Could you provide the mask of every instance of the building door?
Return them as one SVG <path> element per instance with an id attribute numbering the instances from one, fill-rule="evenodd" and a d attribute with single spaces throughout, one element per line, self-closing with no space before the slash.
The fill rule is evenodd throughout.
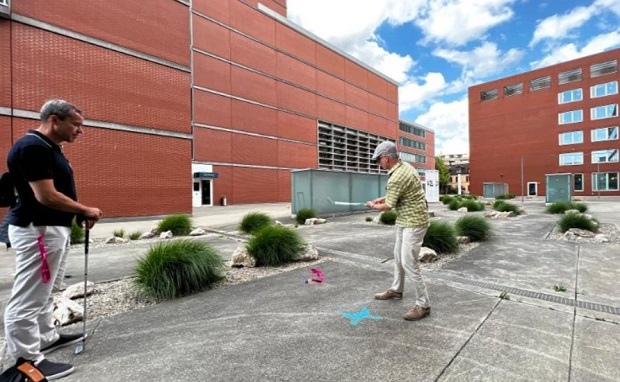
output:
<path id="1" fill-rule="evenodd" d="M 203 179 L 202 181 L 201 179 L 202 191 L 202 205 L 212 205 L 212 203 L 211 180 L 207 180 Z"/>
<path id="2" fill-rule="evenodd" d="M 528 196 L 537 196 L 537 186 L 538 182 L 528 182 Z"/>
<path id="3" fill-rule="evenodd" d="M 200 207 L 202 204 L 202 197 L 200 184 L 200 180 L 198 179 L 194 179 L 193 182 L 192 203 L 192 207 Z"/>

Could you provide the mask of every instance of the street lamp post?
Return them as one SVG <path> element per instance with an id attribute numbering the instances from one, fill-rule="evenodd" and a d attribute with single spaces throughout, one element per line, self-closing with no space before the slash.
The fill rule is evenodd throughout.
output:
<path id="1" fill-rule="evenodd" d="M 458 187 L 457 194 L 460 195 L 461 195 L 461 174 L 462 170 L 461 167 L 457 167 L 457 189 Z"/>
<path id="2" fill-rule="evenodd" d="M 598 197 L 596 198 L 600 199 L 600 186 L 599 182 L 600 178 L 600 162 L 597 161 L 597 172 L 596 181 Z"/>
<path id="3" fill-rule="evenodd" d="M 524 202 L 524 165 L 523 154 L 520 159 L 521 171 L 521 187 L 522 205 Z"/>

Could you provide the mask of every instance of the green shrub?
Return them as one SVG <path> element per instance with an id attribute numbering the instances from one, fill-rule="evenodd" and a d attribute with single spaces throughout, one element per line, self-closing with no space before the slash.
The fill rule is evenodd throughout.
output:
<path id="1" fill-rule="evenodd" d="M 550 214 L 561 214 L 565 213 L 566 210 L 572 209 L 571 207 L 571 203 L 567 202 L 555 202 L 546 207 L 546 212 Z"/>
<path id="2" fill-rule="evenodd" d="M 74 219 L 72 222 L 71 228 L 70 239 L 70 243 L 74 244 L 83 243 L 84 241 L 84 229 L 78 226 L 78 225 Z"/>
<path id="3" fill-rule="evenodd" d="M 124 238 L 125 236 L 125 230 L 123 229 L 118 229 L 113 231 L 113 236 L 115 237 Z"/>
<path id="4" fill-rule="evenodd" d="M 461 207 L 461 203 L 460 199 L 456 198 L 454 198 L 449 202 L 448 207 L 451 210 L 457 210 Z"/>
<path id="5" fill-rule="evenodd" d="M 467 236 L 471 242 L 485 241 L 491 236 L 491 226 L 487 220 L 480 216 L 470 215 L 466 215 L 459 218 L 455 223 L 455 229 L 458 236 Z"/>
<path id="6" fill-rule="evenodd" d="M 373 218 L 369 216 L 365 218 L 365 221 L 368 222 L 372 222 L 373 220 Z"/>
<path id="7" fill-rule="evenodd" d="M 396 221 L 397 217 L 397 212 L 395 211 L 384 211 L 380 214 L 379 219 L 382 224 L 389 225 L 394 225 Z"/>
<path id="8" fill-rule="evenodd" d="M 496 197 L 496 200 L 504 200 L 513 199 L 517 196 L 514 194 L 504 194 Z"/>
<path id="9" fill-rule="evenodd" d="M 572 209 L 576 209 L 577 210 L 581 213 L 583 213 L 587 212 L 588 208 L 586 204 L 578 202 L 579 203 L 571 203 L 571 205 Z"/>
<path id="10" fill-rule="evenodd" d="M 159 243 L 151 247 L 144 258 L 139 259 L 135 271 L 135 281 L 139 288 L 149 295 L 161 300 L 174 298 L 193 293 L 203 290 L 223 278 L 223 269 L 224 261 L 213 247 L 206 243 L 194 240 L 183 239 Z"/>
<path id="11" fill-rule="evenodd" d="M 267 214 L 259 212 L 250 212 L 243 217 L 239 227 L 239 230 L 246 233 L 251 234 L 257 231 L 266 226 L 272 225 L 272 220 Z"/>
<path id="12" fill-rule="evenodd" d="M 438 253 L 454 253 L 458 248 L 458 242 L 454 228 L 449 223 L 433 220 L 435 221 L 431 221 L 430 225 L 427 231 L 423 242 L 423 246 L 433 249 Z"/>
<path id="13" fill-rule="evenodd" d="M 514 215 L 519 215 L 520 211 L 517 205 L 510 203 L 506 202 L 502 202 L 497 205 L 497 207 L 494 207 L 495 210 L 501 212 L 513 212 Z"/>
<path id="14" fill-rule="evenodd" d="M 296 216 L 296 220 L 298 223 L 303 225 L 307 219 L 315 218 L 316 216 L 316 211 L 313 209 L 302 209 L 297 212 Z"/>
<path id="15" fill-rule="evenodd" d="M 172 215 L 167 217 L 160 222 L 157 229 L 157 234 L 168 231 L 172 231 L 174 236 L 183 236 L 187 235 L 191 232 L 192 222 L 189 216 L 181 214 L 179 215 Z"/>
<path id="16" fill-rule="evenodd" d="M 129 237 L 130 240 L 137 240 L 141 237 L 142 233 L 143 232 L 137 231 L 130 233 L 128 237 Z"/>
<path id="17" fill-rule="evenodd" d="M 246 245 L 247 252 L 256 260 L 256 266 L 278 266 L 295 260 L 304 249 L 306 244 L 299 233 L 285 226 L 268 226 L 256 232 Z"/>
<path id="18" fill-rule="evenodd" d="M 483 211 L 485 208 L 484 204 L 472 199 L 466 199 L 461 203 L 461 207 L 466 207 L 469 212 L 474 211 Z"/>
<path id="19" fill-rule="evenodd" d="M 441 200 L 442 204 L 447 205 L 454 199 L 453 197 L 448 195 L 444 195 Z"/>
<path id="20" fill-rule="evenodd" d="M 581 214 L 569 214 L 561 217 L 558 224 L 560 225 L 561 232 L 565 232 L 572 228 L 577 228 L 595 232 L 597 231 L 598 223 L 596 220 L 592 220 L 588 218 Z"/>
<path id="21" fill-rule="evenodd" d="M 499 206 L 507 202 L 504 200 L 497 200 L 493 202 L 493 209 L 498 210 Z"/>

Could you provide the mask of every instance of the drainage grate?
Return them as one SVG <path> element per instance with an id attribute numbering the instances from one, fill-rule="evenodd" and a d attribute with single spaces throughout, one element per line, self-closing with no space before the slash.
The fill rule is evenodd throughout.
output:
<path id="1" fill-rule="evenodd" d="M 576 300 L 544 293 L 535 292 L 491 283 L 463 278 L 455 276 L 447 275 L 436 272 L 430 272 L 426 275 L 435 278 L 439 278 L 445 280 L 477 287 L 505 292 L 510 294 L 552 302 L 570 306 L 574 306 L 585 309 L 617 315 L 620 315 L 620 308 L 611 306 L 584 301 Z"/>

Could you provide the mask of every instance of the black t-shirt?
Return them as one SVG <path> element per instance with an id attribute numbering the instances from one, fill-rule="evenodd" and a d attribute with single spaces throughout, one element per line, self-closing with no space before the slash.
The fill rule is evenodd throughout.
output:
<path id="1" fill-rule="evenodd" d="M 56 144 L 39 132 L 31 130 L 28 134 L 16 141 L 8 154 L 7 165 L 14 181 L 18 196 L 17 204 L 11 208 L 7 216 L 8 224 L 25 227 L 32 223 L 36 226 L 65 226 L 70 227 L 75 214 L 52 209 L 38 202 L 28 182 L 48 179 L 52 179 L 57 191 L 76 201 L 77 197 L 72 168 L 62 152 L 61 147 Z"/>

